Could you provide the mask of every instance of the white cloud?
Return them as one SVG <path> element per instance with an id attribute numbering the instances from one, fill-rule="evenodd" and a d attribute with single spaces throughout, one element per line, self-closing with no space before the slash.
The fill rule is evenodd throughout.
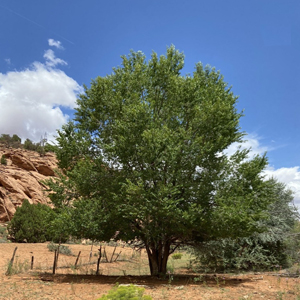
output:
<path id="1" fill-rule="evenodd" d="M 55 67 L 55 66 L 60 64 L 63 65 L 68 65 L 66 64 L 68 63 L 61 59 L 56 57 L 53 50 L 49 49 L 45 51 L 44 56 L 44 57 L 46 61 L 46 65 L 50 67 Z"/>
<path id="2" fill-rule="evenodd" d="M 4 59 L 7 64 L 10 65 L 11 64 L 11 60 L 8 58 L 6 59 Z"/>
<path id="3" fill-rule="evenodd" d="M 15 134 L 19 135 L 23 140 L 28 138 L 34 141 L 39 141 L 41 136 L 47 133 L 49 139 L 55 135 L 57 130 L 68 120 L 68 115 L 64 114 L 61 108 L 74 108 L 77 96 L 77 94 L 82 92 L 82 88 L 77 82 L 62 71 L 54 67 L 60 64 L 67 64 L 63 60 L 56 58 L 52 50 L 47 50 L 44 55 L 45 63 L 38 62 L 34 62 L 31 67 L 24 70 L 5 73 L 0 73 L 0 133 Z"/>
<path id="4" fill-rule="evenodd" d="M 55 47 L 59 49 L 64 49 L 62 45 L 61 46 L 61 42 L 57 40 L 57 41 L 53 39 L 48 39 L 48 43 L 50 47 L 51 46 Z"/>
<path id="5" fill-rule="evenodd" d="M 274 177 L 280 182 L 286 184 L 286 187 L 290 189 L 294 192 L 294 201 L 296 206 L 300 209 L 300 167 L 298 166 L 293 167 L 289 168 L 282 168 L 276 169 L 272 166 L 268 166 L 264 173 L 267 179 Z M 230 146 L 226 151 L 227 154 L 230 155 L 234 154 L 237 150 L 240 145 L 242 149 L 247 149 L 251 148 L 249 155 L 250 159 L 255 155 L 262 155 L 266 152 L 269 152 L 275 149 L 271 146 L 265 146 L 260 143 L 261 138 L 254 134 L 250 134 L 245 137 L 246 142 L 242 143 L 235 143 Z"/>
<path id="6" fill-rule="evenodd" d="M 274 167 L 269 167 L 263 172 L 266 174 L 266 178 L 270 178 L 273 177 L 277 179 L 278 179 L 278 181 L 286 184 L 287 188 L 291 189 L 294 193 L 294 200 L 296 205 L 300 208 L 300 173 L 299 166 L 294 166 L 296 167 L 274 169 Z"/>
<path id="7" fill-rule="evenodd" d="M 226 151 L 227 154 L 230 155 L 234 154 L 240 146 L 242 150 L 243 149 L 247 149 L 251 148 L 251 150 L 249 154 L 250 157 L 252 157 L 256 155 L 263 155 L 265 152 L 273 150 L 270 147 L 264 146 L 260 144 L 260 142 L 261 138 L 256 135 L 252 134 L 248 134 L 250 135 L 245 136 L 244 141 L 243 143 L 234 143 L 230 145 Z"/>

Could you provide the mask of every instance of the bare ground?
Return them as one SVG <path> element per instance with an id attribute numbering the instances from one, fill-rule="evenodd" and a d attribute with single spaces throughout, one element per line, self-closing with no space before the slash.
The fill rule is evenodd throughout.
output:
<path id="1" fill-rule="evenodd" d="M 193 273 L 187 269 L 188 257 L 186 256 L 179 260 L 170 259 L 171 266 L 174 270 L 174 274 L 170 274 L 164 279 L 149 276 L 146 254 L 142 251 L 141 255 L 129 248 L 117 247 L 113 260 L 119 255 L 117 262 L 107 263 L 104 258 L 100 265 L 100 275 L 95 275 L 97 256 L 99 247 L 93 246 L 91 259 L 91 245 L 67 245 L 75 255 L 69 256 L 59 254 L 58 267 L 54 276 L 52 272 L 54 254 L 48 250 L 47 244 L 24 244 L 2 243 L 0 247 L 0 299 L 11 300 L 35 299 L 64 300 L 73 299 L 96 300 L 113 287 L 117 283 L 142 285 L 145 289 L 145 294 L 151 295 L 155 299 L 241 299 L 300 299 L 300 278 L 281 277 L 271 273 L 249 274 L 214 274 L 206 275 Z M 13 267 L 16 274 L 9 276 L 5 275 L 7 268 L 15 247 L 18 247 Z M 110 261 L 114 247 L 106 247 L 107 258 Z M 78 267 L 74 267 L 77 255 L 81 251 Z M 31 256 L 34 256 L 33 270 L 30 270 Z"/>

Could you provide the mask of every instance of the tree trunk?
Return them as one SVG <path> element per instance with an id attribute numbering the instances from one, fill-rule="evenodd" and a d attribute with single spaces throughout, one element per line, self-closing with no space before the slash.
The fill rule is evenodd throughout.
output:
<path id="1" fill-rule="evenodd" d="M 146 249 L 148 257 L 151 276 L 156 276 L 165 275 L 167 271 L 167 266 L 168 258 L 170 254 L 170 243 L 161 241 L 160 240 L 157 244 L 153 242 L 149 244 L 146 244 Z"/>

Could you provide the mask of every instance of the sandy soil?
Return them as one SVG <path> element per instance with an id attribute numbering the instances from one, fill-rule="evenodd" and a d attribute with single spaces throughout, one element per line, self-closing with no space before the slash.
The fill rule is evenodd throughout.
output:
<path id="1" fill-rule="evenodd" d="M 116 284 L 134 284 L 143 286 L 146 294 L 150 295 L 155 299 L 251 299 L 300 299 L 300 278 L 281 277 L 271 273 L 257 274 L 242 274 L 238 275 L 228 274 L 213 274 L 207 275 L 191 273 L 186 269 L 186 261 L 173 260 L 174 274 L 162 279 L 150 277 L 148 271 L 147 258 L 144 252 L 140 254 L 129 248 L 117 247 L 113 260 L 118 256 L 117 262 L 107 263 L 104 258 L 100 265 L 100 275 L 95 276 L 98 248 L 94 245 L 90 259 L 91 245 L 68 245 L 74 254 L 72 257 L 60 254 L 56 274 L 52 275 L 54 253 L 49 251 L 46 244 L 24 244 L 2 243 L 0 247 L 0 299 L 10 300 L 37 299 L 62 300 L 73 299 L 96 300 L 104 294 Z M 5 275 L 9 261 L 14 251 L 15 247 L 17 247 L 13 268 L 18 273 L 10 276 Z M 115 248 L 106 246 L 105 250 L 109 261 Z M 74 266 L 79 250 L 81 253 L 76 269 Z M 30 269 L 32 255 L 34 259 L 33 270 Z"/>

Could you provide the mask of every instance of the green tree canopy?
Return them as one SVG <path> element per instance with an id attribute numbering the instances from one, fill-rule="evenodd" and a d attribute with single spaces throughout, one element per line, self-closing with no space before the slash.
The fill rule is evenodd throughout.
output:
<path id="1" fill-rule="evenodd" d="M 56 203 L 74 197 L 73 210 L 74 228 L 76 235 L 101 240 L 108 239 L 115 231 L 123 240 L 138 239 L 146 247 L 151 275 L 165 273 L 169 255 L 180 245 L 201 242 L 223 237 L 247 236 L 260 229 L 258 221 L 265 216 L 265 211 L 270 202 L 271 184 L 262 180 L 261 172 L 267 164 L 266 156 L 247 159 L 248 150 L 239 150 L 230 157 L 225 154 L 227 149 L 232 143 L 241 141 L 243 135 L 239 127 L 240 114 L 235 107 L 237 100 L 219 72 L 198 62 L 192 75 L 180 75 L 184 64 L 184 55 L 171 46 L 163 56 L 153 53 L 148 62 L 142 52 L 134 52 L 122 57 L 122 65 L 114 69 L 111 75 L 96 78 L 78 100 L 74 121 L 64 126 L 58 133 L 58 146 L 57 151 L 60 167 L 64 169 L 69 181 L 66 188 L 62 191 L 64 184 L 56 184 L 61 188 L 56 196 Z"/>

